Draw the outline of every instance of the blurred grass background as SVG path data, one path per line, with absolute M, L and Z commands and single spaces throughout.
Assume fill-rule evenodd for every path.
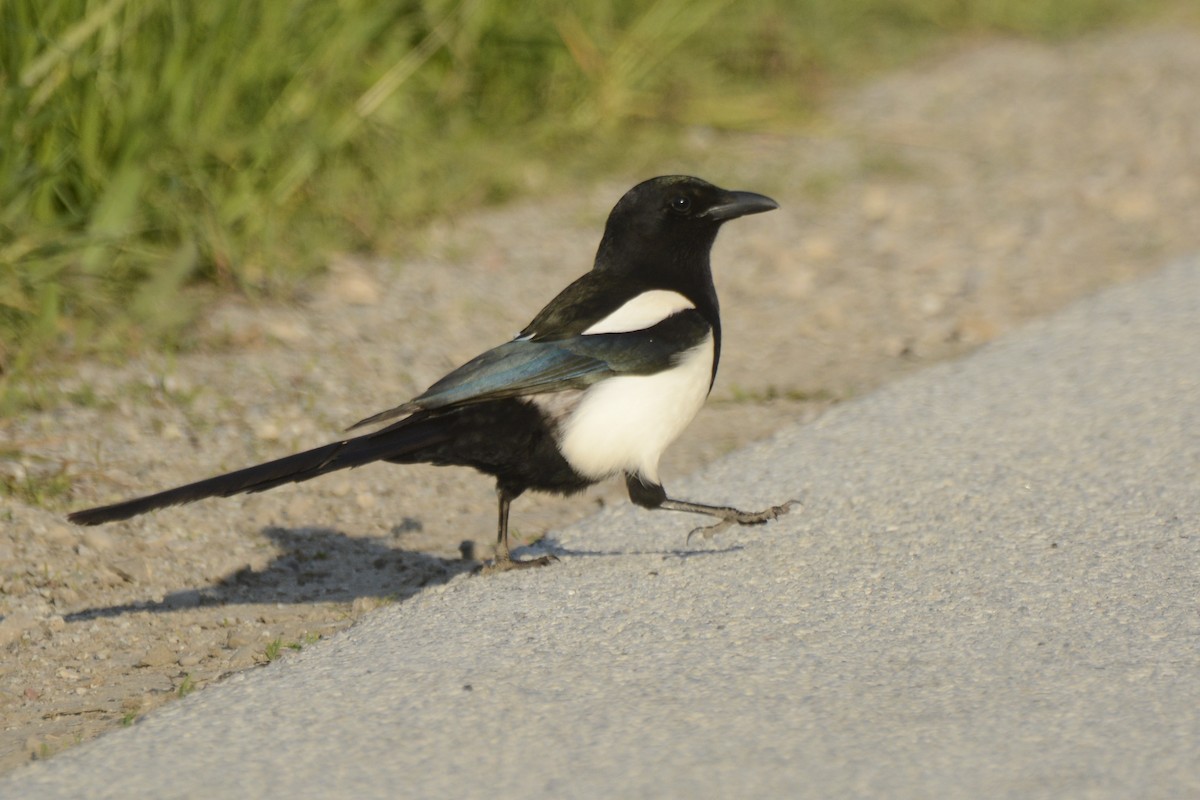
M 219 293 L 287 294 L 322 267 L 333 253 L 389 251 L 436 215 L 536 191 L 555 190 L 609 170 L 649 163 L 691 126 L 780 131 L 800 125 L 829 89 L 918 56 L 957 37 L 990 33 L 1059 38 L 1157 13 L 1171 0 L 625 0 L 584 4 L 553 0 L 295 0 L 283 4 L 226 0 L 0 0 L 0 416 L 36 402 L 22 387 L 79 356 L 187 346 L 189 325 Z

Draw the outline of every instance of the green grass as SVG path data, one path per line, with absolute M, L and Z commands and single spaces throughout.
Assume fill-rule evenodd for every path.
M 277 638 L 268 643 L 263 653 L 263 657 L 264 663 L 269 663 L 275 661 L 283 654 L 285 649 L 292 650 L 298 652 L 302 650 L 306 645 L 312 644 L 320 640 L 320 635 L 312 632 L 304 634 L 303 641 L 285 641 L 281 638 Z
M 12 498 L 26 504 L 41 507 L 56 507 L 69 497 L 74 482 L 65 464 L 48 461 L 28 454 L 20 443 L 0 446 L 0 498 Z
M 688 125 L 750 130 L 787 129 L 812 111 L 828 88 L 910 59 L 954 35 L 993 32 L 1059 37 L 1146 15 L 1172 0 L 628 0 L 581 4 L 555 0 L 299 0 L 289 3 L 171 0 L 0 0 L 0 416 L 38 396 L 20 385 L 75 355 L 187 348 L 189 327 L 211 297 L 223 292 L 286 294 L 322 267 L 332 252 L 398 252 L 410 233 L 437 214 L 567 185 L 609 169 L 648 170 Z

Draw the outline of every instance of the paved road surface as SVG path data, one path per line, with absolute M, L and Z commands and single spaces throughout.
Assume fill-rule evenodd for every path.
M 673 488 L 683 496 L 756 505 L 800 495 L 806 508 L 774 524 L 683 545 L 689 519 L 621 507 L 559 534 L 554 546 L 563 561 L 549 569 L 484 578 L 461 577 L 377 614 L 343 635 L 186 699 L 138 724 L 0 780 L 0 798 L 343 797 L 1200 797 L 1200 262 L 1177 264 L 1151 280 L 1109 291 L 953 364 L 936 367 L 732 456 Z

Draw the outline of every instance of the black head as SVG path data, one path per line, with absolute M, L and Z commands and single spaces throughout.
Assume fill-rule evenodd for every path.
M 750 192 L 725 190 L 698 178 L 687 176 L 663 176 L 648 180 L 633 187 L 619 201 L 610 214 L 596 261 L 596 269 L 641 273 L 647 270 L 673 269 L 679 266 L 707 271 L 709 252 L 722 223 L 738 217 L 777 209 L 779 204 L 766 196 Z

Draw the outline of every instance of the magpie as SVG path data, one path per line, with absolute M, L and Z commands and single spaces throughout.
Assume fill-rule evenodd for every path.
M 517 561 L 510 553 L 508 538 L 509 505 L 528 490 L 569 495 L 610 477 L 623 474 L 630 500 L 641 507 L 711 515 L 719 520 L 708 528 L 768 522 L 788 510 L 789 503 L 754 512 L 670 498 L 659 479 L 659 457 L 699 411 L 715 380 L 721 346 L 721 326 L 709 255 L 720 226 L 729 220 L 778 208 L 776 201 L 754 192 L 725 190 L 692 176 L 662 176 L 640 183 L 625 194 L 611 211 L 591 270 L 562 290 L 514 339 L 485 352 L 444 376 L 416 398 L 355 423 L 349 430 L 386 424 L 370 432 L 286 457 L 139 498 L 69 514 L 75 524 L 96 525 L 210 497 L 256 492 L 377 461 L 472 467 L 495 478 L 498 498 L 497 550 L 493 570 L 546 564 L 551 557 Z

